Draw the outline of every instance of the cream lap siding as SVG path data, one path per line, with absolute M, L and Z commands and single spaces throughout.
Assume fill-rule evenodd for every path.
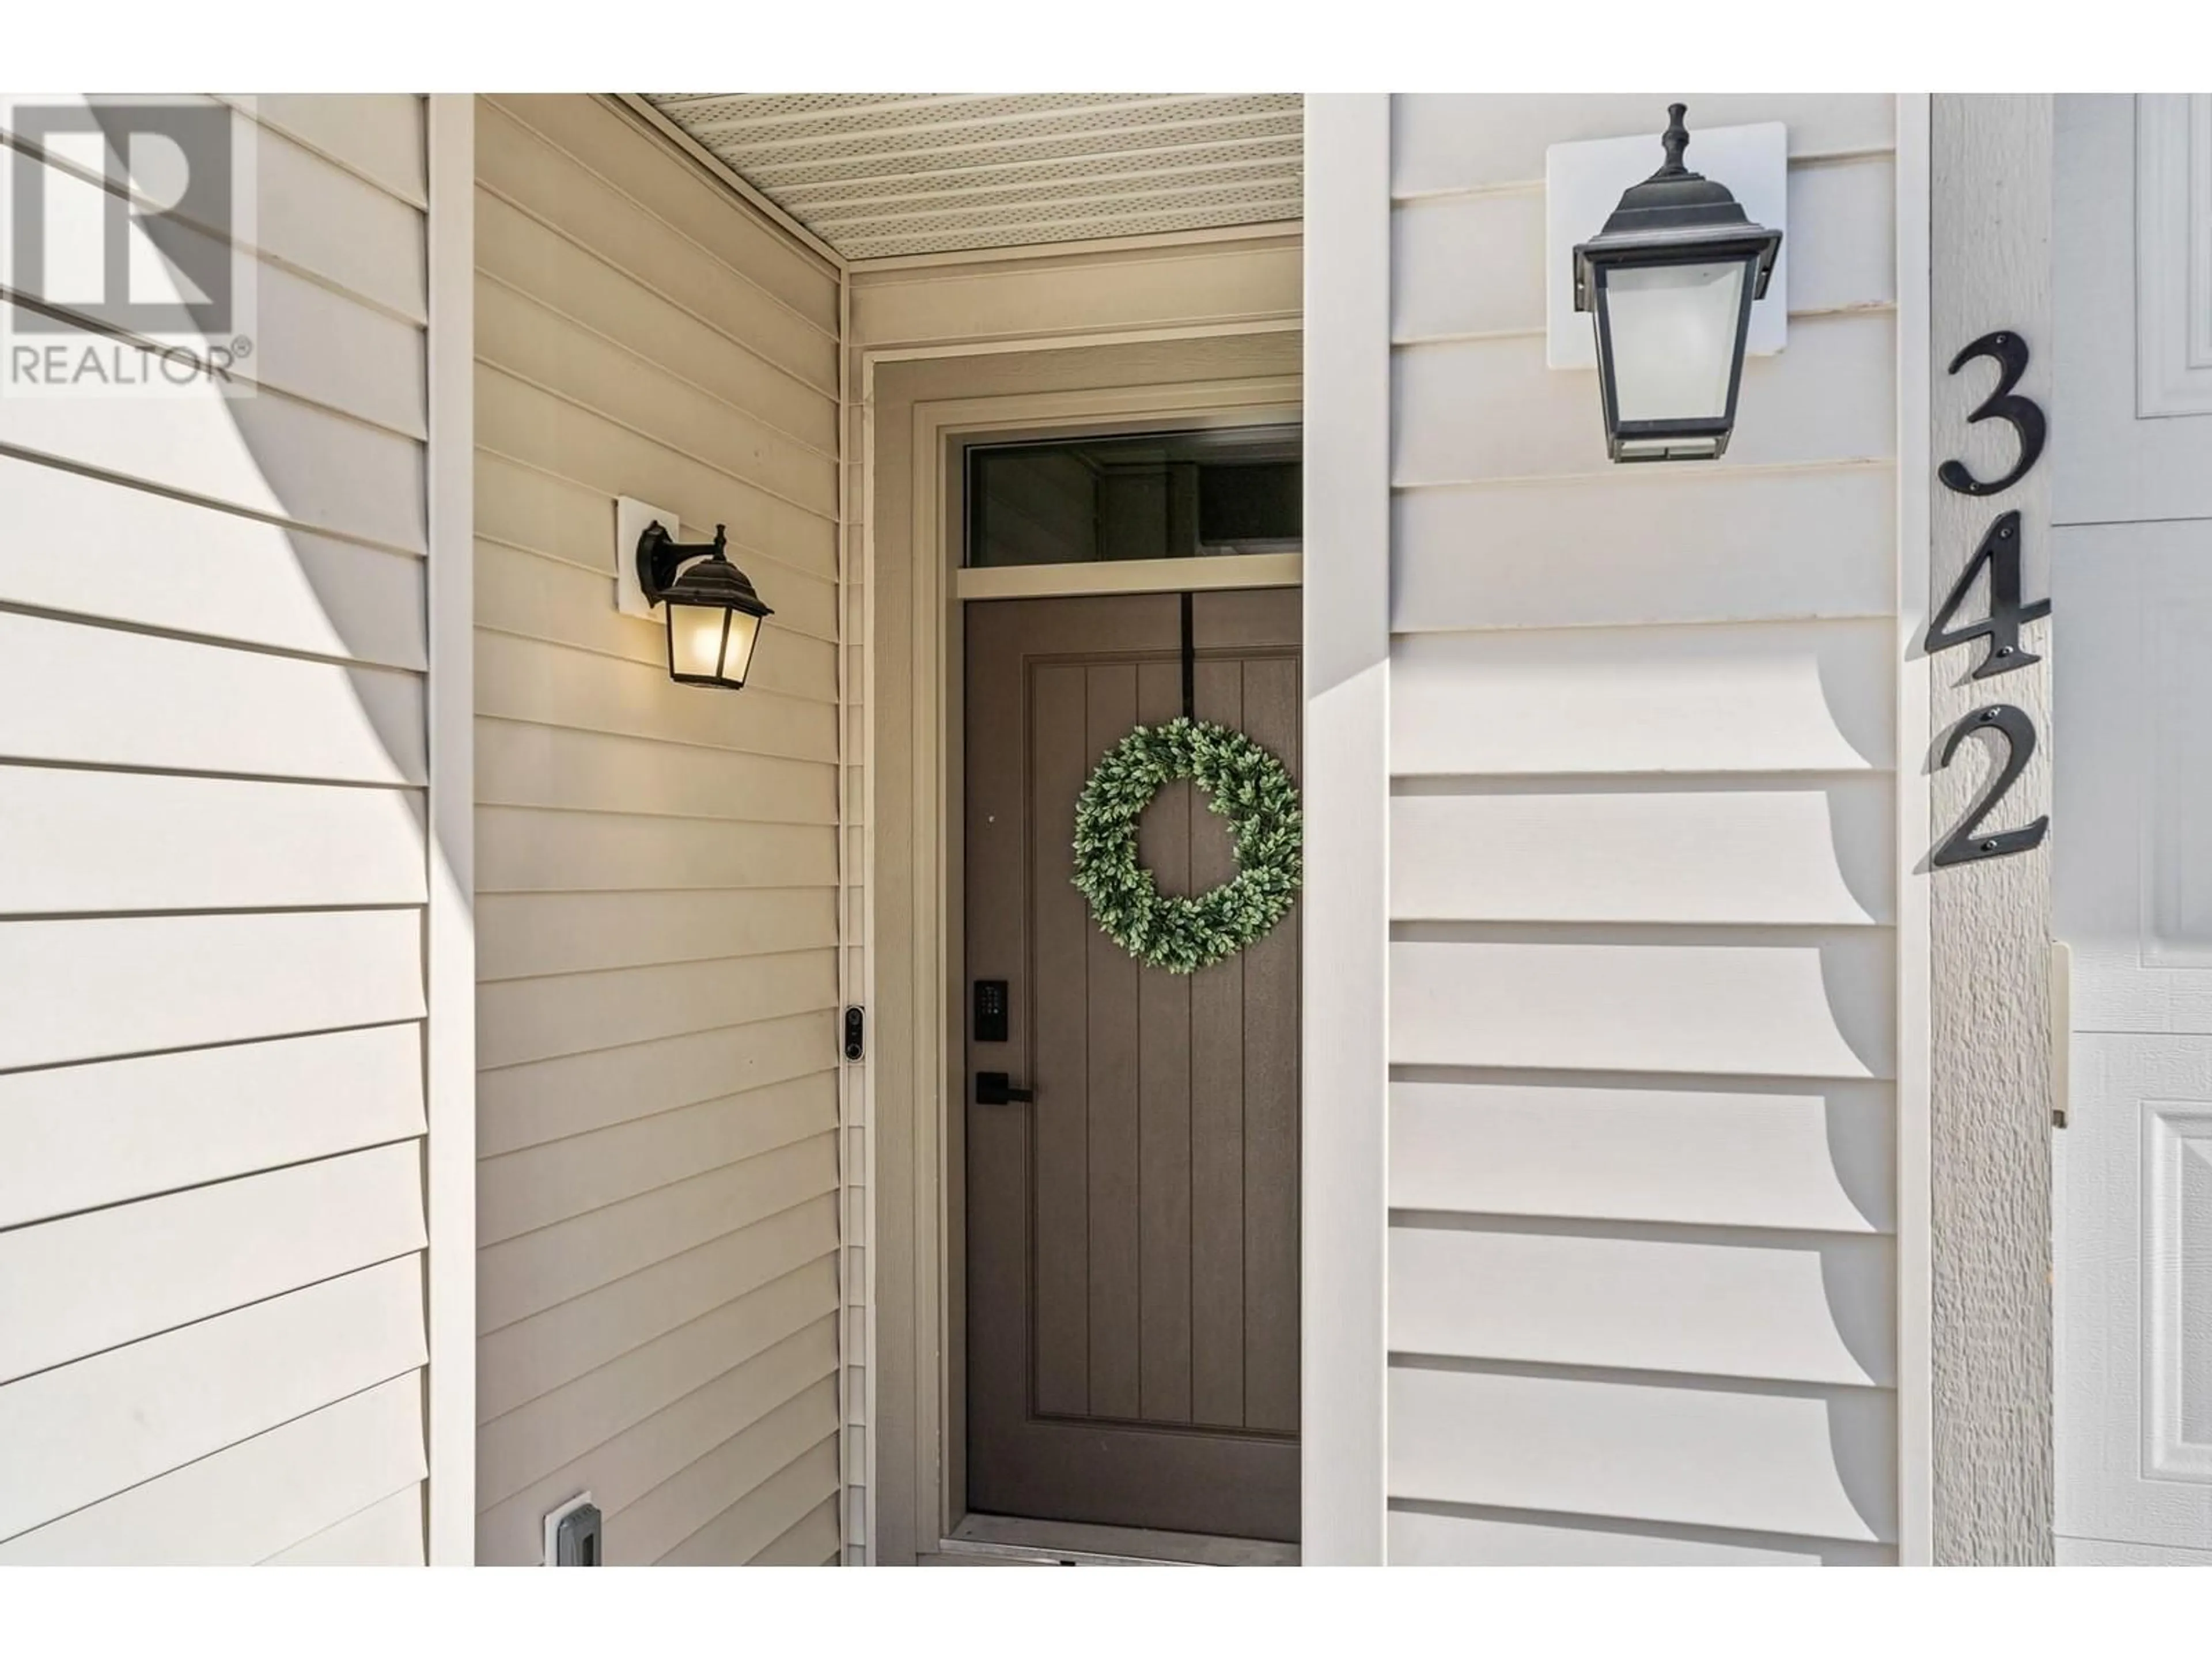
M 250 396 L 0 399 L 0 1563 L 243 1564 L 283 1558 L 421 1564 L 425 1555 L 424 908 L 428 900 L 426 110 L 420 98 L 272 98 L 232 117 L 258 172 L 258 295 Z M 98 207 L 98 185 L 45 163 L 47 193 Z M 31 274 L 4 269 L 0 288 L 21 294 Z
M 832 1563 L 839 1555 L 839 905 L 838 277 L 611 102 L 562 95 L 478 103 L 477 692 L 479 1088 L 478 1560 L 498 1565 L 538 1561 L 544 1512 L 587 1489 L 603 1510 L 610 1563 Z M 689 541 L 727 524 L 732 553 L 773 607 L 747 689 L 737 695 L 678 686 L 667 678 L 662 625 L 623 617 L 613 605 L 615 497 L 627 494 L 674 511 Z
M 1778 120 L 1789 127 L 1792 316 L 1786 352 L 1747 366 L 1737 435 L 1727 459 L 1709 466 L 1607 467 L 1592 375 L 1544 367 L 1544 150 L 1549 143 L 1656 130 L 1667 98 L 1401 96 L 1393 103 L 1389 1559 L 1404 1563 L 1882 1563 L 1898 1556 L 1897 937 L 1895 118 L 1888 98 L 1689 98 L 1692 128 Z

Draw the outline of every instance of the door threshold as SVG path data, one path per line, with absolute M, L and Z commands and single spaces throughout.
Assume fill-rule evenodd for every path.
M 1073 1565 L 1294 1566 L 1299 1565 L 1300 1551 L 1296 1544 L 1124 1527 L 969 1513 L 939 1545 L 942 1553 Z

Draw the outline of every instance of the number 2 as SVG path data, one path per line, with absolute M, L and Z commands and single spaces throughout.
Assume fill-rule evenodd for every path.
M 2039 656 L 2020 647 L 2021 624 L 2051 614 L 2051 605 L 2048 598 L 2025 605 L 2021 602 L 2021 514 L 2014 509 L 1997 517 L 1927 629 L 1923 647 L 1929 654 L 1986 637 L 1990 648 L 1972 672 L 1972 678 L 1984 679 L 2040 661 Z M 1984 563 L 1990 569 L 1989 610 L 1984 621 L 1952 630 L 1948 626 Z
M 1960 350 L 1949 364 L 1948 373 L 1955 376 L 1967 362 L 1978 357 L 1990 357 L 2000 365 L 2000 376 L 1994 392 L 1968 416 L 1969 424 L 1991 418 L 2004 420 L 2014 428 L 2021 451 L 2012 469 L 1995 481 L 1977 480 L 1960 460 L 1947 459 L 1938 470 L 1938 478 L 1953 491 L 1973 496 L 1995 495 L 2018 482 L 2033 466 L 2044 448 L 2046 434 L 2045 413 L 2033 399 L 2013 393 L 2029 362 L 2028 347 L 2016 332 L 1996 331 L 1977 339 Z
M 1982 835 L 1979 826 L 2023 772 L 2036 747 L 2036 731 L 2027 714 L 2016 706 L 1998 703 L 1977 710 L 1953 729 L 1938 760 L 1938 769 L 1948 768 L 1966 737 L 1973 731 L 1993 730 L 2005 737 L 2009 750 L 2004 766 L 1966 816 L 1931 855 L 1932 866 L 1945 866 L 2027 851 L 2041 844 L 2050 823 L 2047 814 L 2018 829 Z

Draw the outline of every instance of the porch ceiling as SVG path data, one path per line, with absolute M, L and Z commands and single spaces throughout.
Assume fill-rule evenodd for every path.
M 1293 220 L 1302 216 L 1302 98 L 1297 94 L 646 94 L 665 116 L 843 256 L 855 259 L 1097 239 Z

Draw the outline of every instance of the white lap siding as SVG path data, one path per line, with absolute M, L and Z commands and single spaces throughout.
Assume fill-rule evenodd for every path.
M 1402 97 L 1394 102 L 1388 1554 L 1400 1562 L 1884 1562 L 1899 1541 L 1894 1082 L 1898 1068 L 1894 616 L 1898 587 L 1893 112 L 1888 98 L 1690 98 L 1692 127 L 1778 120 L 1789 125 L 1792 319 L 1785 353 L 1747 366 L 1736 441 L 1719 465 L 1613 469 L 1605 463 L 1594 376 L 1544 367 L 1544 149 L 1553 143 L 1657 130 L 1667 98 Z
M 538 1559 L 543 1513 L 586 1489 L 602 1510 L 610 1563 L 822 1564 L 838 1556 L 838 281 L 835 271 L 606 100 L 569 95 L 483 100 L 477 125 L 477 720 L 480 1045 L 478 1559 L 514 1565 Z M 726 524 L 731 553 L 774 609 L 742 694 L 678 686 L 667 678 L 663 627 L 614 609 L 615 498 L 627 494 L 678 514 L 687 541 Z
M 428 847 L 426 107 L 416 96 L 267 99 L 232 122 L 258 174 L 253 395 L 0 398 L 0 1563 L 421 1562 L 425 1557 L 425 914 Z M 96 183 L 45 163 L 46 194 L 99 203 Z M 32 274 L 4 271 L 0 286 L 21 295 Z

